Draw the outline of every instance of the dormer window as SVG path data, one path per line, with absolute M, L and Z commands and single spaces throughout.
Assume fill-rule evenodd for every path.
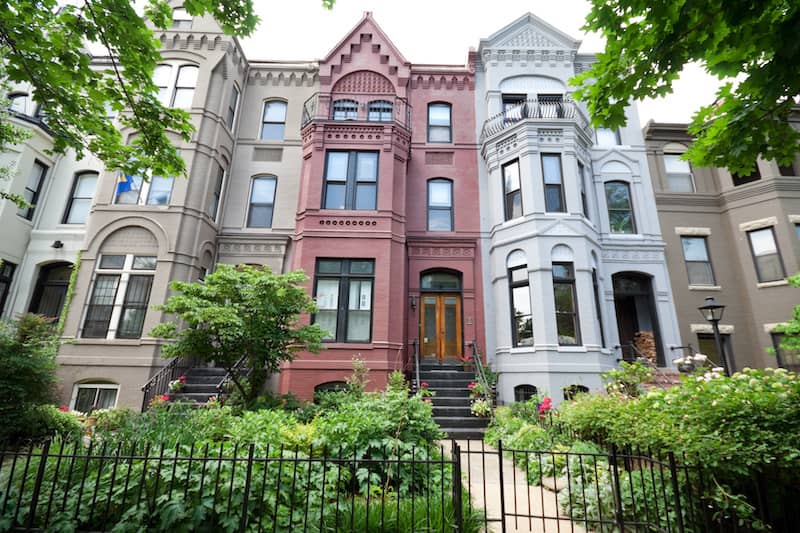
M 172 29 L 187 30 L 192 28 L 192 21 L 193 17 L 183 8 L 176 8 L 173 10 Z
M 369 103 L 368 108 L 368 121 L 391 121 L 393 117 L 393 107 L 391 102 L 384 100 L 377 100 Z
M 353 120 L 357 119 L 358 113 L 358 102 L 347 99 L 343 99 L 337 100 L 333 103 L 333 120 Z

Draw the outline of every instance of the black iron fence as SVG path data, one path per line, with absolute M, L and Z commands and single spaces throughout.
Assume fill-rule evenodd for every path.
M 181 531 L 410 531 L 663 532 L 667 533 L 750 532 L 730 510 L 723 510 L 705 495 L 716 481 L 700 466 L 687 464 L 684 457 L 642 451 L 560 449 L 528 450 L 489 446 L 481 441 L 453 441 L 445 446 L 418 447 L 388 443 L 361 450 L 302 447 L 291 448 L 223 443 L 174 447 L 80 442 L 47 443 L 39 447 L 0 452 L 0 530 L 103 531 L 124 523 L 134 529 Z M 755 476 L 750 501 L 756 502 L 756 518 L 775 532 L 791 532 L 800 520 L 795 503 L 798 494 L 770 492 L 769 476 Z

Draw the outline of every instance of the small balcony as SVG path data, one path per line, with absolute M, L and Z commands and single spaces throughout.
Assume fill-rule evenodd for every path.
M 411 107 L 405 99 L 393 95 L 360 93 L 348 93 L 337 92 L 333 93 L 316 93 L 304 103 L 301 125 L 301 130 L 314 121 L 355 122 L 364 122 L 374 124 L 392 124 L 402 127 L 410 133 L 411 129 Z
M 521 101 L 511 106 L 507 106 L 503 112 L 493 116 L 486 120 L 483 126 L 480 138 L 481 143 L 501 132 L 524 120 L 531 120 L 552 123 L 562 122 L 574 123 L 577 127 L 586 131 L 591 134 L 588 117 L 582 111 L 576 102 L 570 99 L 534 98 Z

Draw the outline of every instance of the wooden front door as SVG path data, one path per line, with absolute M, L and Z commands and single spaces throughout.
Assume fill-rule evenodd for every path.
M 447 358 L 454 359 L 462 355 L 462 337 L 461 296 L 457 293 L 429 294 L 423 293 L 421 297 L 421 335 L 422 357 L 429 358 L 435 358 L 440 362 Z

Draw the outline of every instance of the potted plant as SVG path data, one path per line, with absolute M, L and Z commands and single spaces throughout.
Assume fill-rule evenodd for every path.
M 490 401 L 486 399 L 474 399 L 471 405 L 471 413 L 475 416 L 484 418 L 491 416 L 492 409 Z
M 472 356 L 468 355 L 463 355 L 458 357 L 458 358 L 463 370 L 471 371 L 473 366 L 473 360 Z
M 185 388 L 186 380 L 185 376 L 182 375 L 177 379 L 169 382 L 168 388 L 170 392 L 180 392 Z

